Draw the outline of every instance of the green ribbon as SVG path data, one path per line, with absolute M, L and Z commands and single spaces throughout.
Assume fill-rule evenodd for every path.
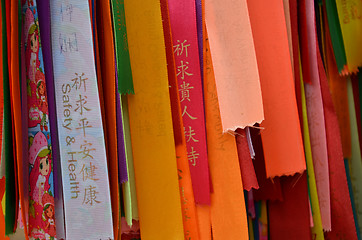
M 343 40 L 338 15 L 336 4 L 337 3 L 333 0 L 326 0 L 326 9 L 330 35 L 337 66 L 339 73 L 343 70 L 344 67 L 347 63 L 346 57 Z
M 112 7 L 113 23 L 115 41 L 116 63 L 117 67 L 118 85 L 118 91 L 122 94 L 134 94 L 134 89 L 133 84 L 132 75 L 128 45 L 127 32 L 126 25 L 124 4 L 124 0 L 111 0 Z

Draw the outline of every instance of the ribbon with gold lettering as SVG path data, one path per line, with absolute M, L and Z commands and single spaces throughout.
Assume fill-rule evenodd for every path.
M 168 0 L 169 8 L 171 29 L 173 40 L 175 62 L 176 62 L 177 75 L 184 128 L 189 162 L 192 180 L 195 202 L 202 204 L 210 204 L 210 181 L 207 154 L 205 126 L 204 107 L 198 47 L 195 8 L 195 0 L 190 0 L 184 1 Z
M 173 46 L 169 16 L 168 5 L 168 0 L 161 0 L 161 9 L 163 24 L 166 53 L 169 87 L 170 85 L 169 91 L 170 95 L 172 116 L 173 123 L 174 137 L 176 148 L 176 153 L 179 185 L 183 220 L 183 224 L 185 239 L 190 239 L 199 240 L 199 230 L 197 224 L 197 220 L 196 209 L 189 166 L 189 162 L 187 156 L 187 149 L 185 137 L 183 129 L 183 125 L 180 100 L 178 92 L 177 79 L 175 68 L 175 61 L 173 51 Z
M 89 4 L 87 0 L 52 1 L 50 2 L 52 29 L 52 45 L 54 76 L 58 123 L 60 159 L 62 174 L 66 232 L 66 239 L 113 239 L 112 216 L 106 155 L 96 74 L 93 50 L 92 32 L 90 18 Z

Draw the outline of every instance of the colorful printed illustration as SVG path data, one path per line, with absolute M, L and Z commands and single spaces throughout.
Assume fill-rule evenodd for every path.
M 49 220 L 43 217 L 44 213 L 50 206 L 47 206 L 48 203 L 53 205 L 52 210 L 54 212 L 54 198 L 50 186 L 50 178 L 52 167 L 51 149 L 46 137 L 40 130 L 35 136 L 29 138 L 30 146 L 29 151 L 30 175 L 29 181 L 30 187 L 30 192 L 29 196 L 30 200 L 29 215 L 29 229 L 34 235 L 32 236 L 40 239 L 51 239 L 50 237 L 55 237 L 54 229 L 48 226 Z M 42 235 L 48 234 L 49 238 L 39 238 L 39 234 Z M 54 221 L 54 216 L 52 216 L 52 221 Z
M 46 225 L 45 230 L 48 232 L 49 236 L 54 238 L 56 235 L 55 217 L 54 210 L 54 199 L 50 194 L 46 193 L 45 193 L 42 198 L 42 202 L 44 207 L 43 211 L 43 219 L 47 220 L 46 221 Z
M 52 240 L 56 239 L 56 234 L 54 204 L 53 168 L 48 110 L 48 103 L 46 87 L 46 81 L 44 71 L 40 35 L 40 31 L 38 21 L 37 5 L 35 0 L 27 0 L 23 1 L 23 32 L 22 36 L 25 47 L 25 59 L 27 91 L 28 113 L 28 128 L 29 150 L 28 154 L 29 168 L 29 230 L 31 239 L 40 240 Z

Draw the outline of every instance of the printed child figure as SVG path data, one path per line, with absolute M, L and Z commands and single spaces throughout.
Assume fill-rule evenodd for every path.
M 24 20 L 24 29 L 23 36 L 25 40 L 25 65 L 26 69 L 27 89 L 28 100 L 29 118 L 29 122 L 28 120 L 29 127 L 35 127 L 39 124 L 41 124 L 44 128 L 44 124 L 41 123 L 44 117 L 38 105 L 38 83 L 40 80 L 44 80 L 44 87 L 45 85 L 45 78 L 40 65 L 39 53 L 40 49 L 39 29 L 35 19 L 33 11 L 29 8 L 27 8 L 25 13 Z
M 40 127 L 41 131 L 48 131 L 48 125 L 47 127 L 48 121 L 48 104 L 46 90 L 45 78 L 44 74 L 39 71 L 38 71 L 36 75 L 37 84 L 36 95 L 38 102 L 38 107 L 41 121 L 40 122 Z
M 31 167 L 29 182 L 30 186 L 30 192 L 29 196 L 30 200 L 29 213 L 29 226 L 31 231 L 31 235 L 36 239 L 47 239 L 45 236 L 46 232 L 44 232 L 45 227 L 44 220 L 41 213 L 45 212 L 44 211 L 44 196 L 47 195 L 46 200 L 50 202 L 49 198 L 52 198 L 54 203 L 54 199 L 50 190 L 49 177 L 51 173 L 52 166 L 51 159 L 51 150 L 48 144 L 46 136 L 40 131 L 33 137 L 35 138 L 30 138 L 29 158 L 29 163 Z M 40 236 L 44 236 L 44 238 L 38 237 Z M 52 209 L 54 212 L 54 207 Z M 53 238 L 55 235 L 53 233 Z M 52 235 L 48 233 L 50 236 Z
M 40 240 L 46 239 L 53 240 L 56 236 L 54 212 L 53 181 L 53 173 L 50 132 L 48 103 L 46 85 L 40 35 L 40 30 L 38 22 L 38 14 L 36 0 L 22 0 L 23 27 L 22 28 L 22 42 L 25 46 L 25 62 L 27 90 L 28 129 L 29 143 L 28 156 L 29 166 L 29 230 L 31 239 Z
M 46 193 L 45 192 L 42 199 L 43 207 L 43 220 L 45 220 L 45 224 L 46 224 L 45 228 L 45 232 L 48 234 L 49 234 L 51 240 L 55 239 L 56 237 L 55 215 L 54 212 L 54 199 L 50 194 Z
M 27 8 L 25 15 L 25 26 L 26 44 L 26 52 L 25 54 L 27 70 L 27 75 L 30 80 L 31 81 L 35 81 L 35 76 L 36 70 L 40 67 L 39 54 L 40 43 L 39 38 L 39 34 L 38 25 L 35 21 L 34 15 L 33 11 L 29 8 Z

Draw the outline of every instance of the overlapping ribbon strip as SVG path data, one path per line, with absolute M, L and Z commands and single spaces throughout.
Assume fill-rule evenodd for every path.
M 130 125 L 137 192 L 141 238 L 145 240 L 152 239 L 157 235 L 157 239 L 184 239 L 180 196 L 178 182 L 175 147 L 173 135 L 168 85 L 167 65 L 160 7 L 160 1 L 125 0 L 125 7 L 128 38 L 134 88 L 137 95 L 128 95 Z
M 104 137 L 101 116 L 93 49 L 92 34 L 90 18 L 89 4 L 87 0 L 50 1 L 53 63 L 58 123 L 60 159 L 62 174 L 66 231 L 66 238 L 73 239 L 90 238 L 105 239 L 114 238 L 113 231 L 112 214 L 110 200 L 110 189 L 108 179 L 101 176 L 108 176 Z M 84 221 L 84 219 L 92 219 L 92 221 Z
M 197 37 L 197 31 L 195 11 L 195 0 L 182 1 L 168 0 L 169 6 L 171 30 L 172 34 L 175 60 L 177 73 L 177 81 L 179 90 L 186 143 L 194 194 L 195 202 L 201 204 L 210 204 L 210 180 L 207 153 L 203 96 L 202 85 Z
M 218 92 L 221 119 L 222 121 L 223 131 L 234 130 L 239 127 L 253 126 L 256 122 L 260 123 L 264 119 L 262 98 L 257 64 L 252 34 L 250 24 L 248 9 L 246 0 L 228 1 L 209 0 L 205 4 L 205 18 L 210 44 L 210 49 L 214 67 L 216 84 Z

